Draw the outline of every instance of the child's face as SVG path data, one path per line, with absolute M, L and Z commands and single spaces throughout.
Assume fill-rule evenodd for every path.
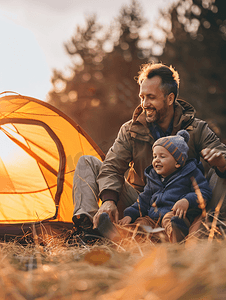
M 161 146 L 155 146 L 153 150 L 153 159 L 152 164 L 156 173 L 162 176 L 162 177 L 166 177 L 168 176 L 178 169 L 180 166 L 173 157 L 168 150 Z

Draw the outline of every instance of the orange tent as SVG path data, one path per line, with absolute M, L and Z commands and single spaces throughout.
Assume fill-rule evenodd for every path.
M 8 95 L 0 97 L 0 140 L 1 144 L 0 149 L 0 225 L 15 224 L 39 222 L 45 220 L 49 220 L 72 223 L 73 206 L 72 193 L 73 174 L 78 160 L 81 155 L 92 155 L 98 157 L 101 161 L 104 157 L 104 154 L 88 135 L 84 131 L 81 127 L 60 111 L 47 103 L 33 98 L 19 95 Z

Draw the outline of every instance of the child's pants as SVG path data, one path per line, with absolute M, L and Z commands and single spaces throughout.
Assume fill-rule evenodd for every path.
M 135 222 L 134 222 L 135 224 L 139 223 L 141 225 L 147 225 L 152 227 L 153 228 L 159 227 L 159 226 L 164 228 L 166 234 L 169 239 L 169 241 L 172 241 L 172 231 L 171 218 L 175 216 L 172 210 L 171 212 L 166 213 L 162 219 L 161 221 L 152 219 L 148 216 L 142 217 L 137 218 Z M 186 218 L 185 217 L 185 222 L 189 224 L 190 224 L 189 220 Z

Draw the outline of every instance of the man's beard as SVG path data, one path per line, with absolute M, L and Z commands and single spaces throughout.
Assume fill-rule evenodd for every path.
M 146 120 L 148 123 L 152 123 L 154 122 L 158 124 L 161 124 L 164 120 L 167 115 L 168 108 L 166 102 L 166 100 L 164 100 L 164 106 L 159 110 L 157 111 L 154 107 L 154 109 L 151 115 L 148 115 L 146 110 L 145 109 Z

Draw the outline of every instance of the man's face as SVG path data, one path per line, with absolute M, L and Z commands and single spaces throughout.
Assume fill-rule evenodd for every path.
M 155 122 L 159 124 L 163 123 L 168 114 L 169 110 L 169 106 L 167 102 L 167 96 L 165 96 L 160 87 L 161 83 L 161 78 L 158 76 L 154 76 L 153 78 L 149 79 L 145 79 L 140 86 L 140 91 L 139 96 L 141 100 L 141 105 L 146 115 L 146 120 L 150 123 Z
M 180 166 L 176 161 L 172 155 L 170 154 L 168 150 L 167 151 L 164 147 L 157 145 L 159 146 L 155 146 L 153 150 L 153 159 L 152 163 L 153 167 L 157 174 L 158 174 L 165 178 L 166 177 L 168 176 L 178 169 Z

